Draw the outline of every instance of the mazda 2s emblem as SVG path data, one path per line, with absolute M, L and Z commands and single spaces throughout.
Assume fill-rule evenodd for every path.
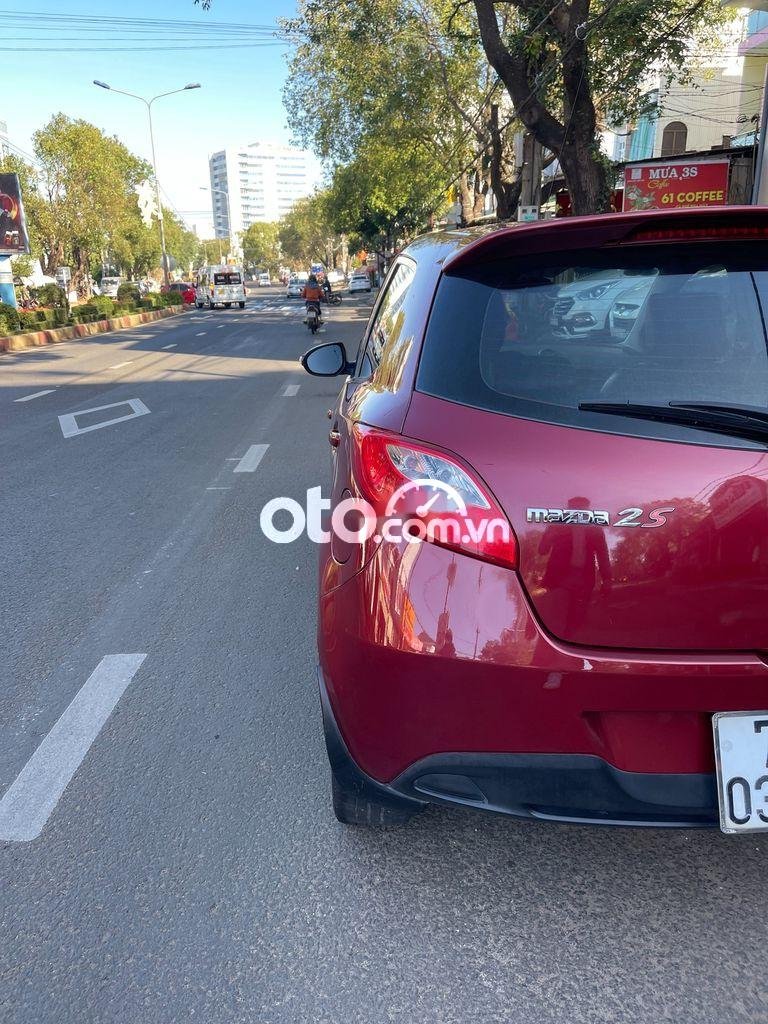
M 600 526 L 657 528 L 665 524 L 667 515 L 675 511 L 675 507 L 661 507 L 650 510 L 647 514 L 643 508 L 628 508 L 620 511 L 613 523 L 609 511 L 585 509 L 527 508 L 526 520 L 530 523 L 558 523 L 566 525 L 595 525 Z

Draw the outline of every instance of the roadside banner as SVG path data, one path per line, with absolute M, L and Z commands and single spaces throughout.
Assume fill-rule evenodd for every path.
M 729 160 L 711 160 L 707 161 L 677 161 L 666 163 L 635 164 L 626 166 L 623 211 L 639 211 L 678 208 L 692 208 L 727 205 Z
M 0 255 L 8 255 L 13 256 L 30 253 L 29 243 L 18 175 L 11 173 L 0 173 Z

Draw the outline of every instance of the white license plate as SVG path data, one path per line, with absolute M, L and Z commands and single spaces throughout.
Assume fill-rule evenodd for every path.
M 713 724 L 721 831 L 728 833 L 756 832 L 768 829 L 768 711 L 758 712 L 732 712 L 716 713 L 713 717 Z

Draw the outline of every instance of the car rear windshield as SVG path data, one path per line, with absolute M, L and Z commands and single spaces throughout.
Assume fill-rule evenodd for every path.
M 217 285 L 239 285 L 241 282 L 241 277 L 239 273 L 216 273 L 214 276 L 214 283 Z
M 615 430 L 600 414 L 578 410 L 581 402 L 668 403 L 672 400 L 768 406 L 768 353 L 764 318 L 768 313 L 768 254 L 764 245 L 731 243 L 666 245 L 539 256 L 477 265 L 442 277 L 427 329 L 417 382 L 419 391 L 474 407 L 551 422 Z M 639 421 L 635 433 L 658 436 L 660 429 L 678 435 L 677 429 Z

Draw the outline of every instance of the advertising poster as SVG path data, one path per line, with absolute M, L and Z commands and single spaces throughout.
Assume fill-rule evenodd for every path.
M 29 253 L 29 243 L 18 175 L 11 173 L 0 173 L 0 256 L 13 256 Z
M 727 204 L 729 160 L 711 161 L 676 161 L 664 164 L 660 163 L 627 166 L 625 170 L 623 211 L 641 211 L 663 209 L 719 206 Z

